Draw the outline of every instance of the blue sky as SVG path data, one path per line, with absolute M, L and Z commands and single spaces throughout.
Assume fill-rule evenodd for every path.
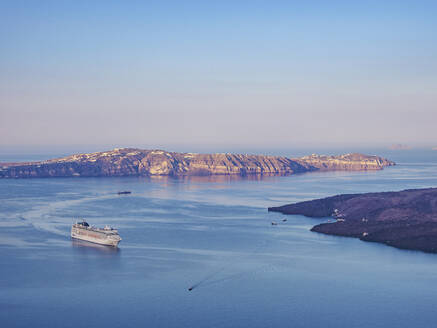
M 82 145 L 162 147 L 166 148 L 215 147 L 232 147 L 343 146 L 382 146 L 397 143 L 416 145 L 437 146 L 437 107 L 437 6 L 435 1 L 227 1 L 213 2 L 175 1 L 0 1 L 0 146 L 61 146 Z

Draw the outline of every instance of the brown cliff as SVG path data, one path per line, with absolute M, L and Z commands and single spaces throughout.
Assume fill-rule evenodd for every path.
M 122 148 L 109 151 L 74 155 L 40 162 L 22 163 L 6 163 L 0 164 L 0 178 L 58 177 L 70 177 L 79 176 L 86 177 L 109 176 L 142 176 L 165 175 L 171 176 L 190 175 L 245 175 L 260 174 L 273 175 L 285 175 L 320 170 L 379 170 L 394 163 L 376 156 L 369 156 L 358 154 L 352 154 L 337 156 L 313 156 L 296 159 L 278 156 L 229 154 L 202 154 L 169 152 L 161 150 L 146 150 L 130 148 Z
M 384 167 L 394 165 L 394 163 L 386 159 L 377 156 L 367 155 L 356 153 L 346 154 L 337 156 L 315 155 L 316 154 L 295 159 L 297 161 L 303 165 L 309 165 L 319 170 L 326 170 L 333 171 L 337 170 L 346 171 L 380 170 Z

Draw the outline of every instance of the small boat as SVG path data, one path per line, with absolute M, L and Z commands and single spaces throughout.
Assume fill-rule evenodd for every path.
M 282 222 L 286 222 L 288 220 L 284 218 L 282 221 Z
M 119 191 L 118 194 L 119 195 L 131 194 L 131 191 Z
M 271 222 L 271 225 L 277 225 L 279 224 L 275 222 Z

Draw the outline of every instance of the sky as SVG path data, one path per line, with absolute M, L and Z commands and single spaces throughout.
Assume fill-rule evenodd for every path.
M 437 146 L 437 1 L 431 1 L 98 1 L 0 1 L 0 149 L 50 147 L 100 148 L 133 146 L 174 150 L 258 148 L 346 146 L 350 147 L 387 146 L 400 143 L 415 146 Z

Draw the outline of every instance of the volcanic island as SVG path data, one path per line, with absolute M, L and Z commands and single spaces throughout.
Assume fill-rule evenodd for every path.
M 297 158 L 293 158 L 282 156 L 274 156 L 222 153 L 206 154 L 169 152 L 164 150 L 147 150 L 135 148 L 117 148 L 112 150 L 100 152 L 79 154 L 37 162 L 7 163 L 0 163 L 0 178 L 33 178 L 66 177 L 159 176 L 175 176 L 230 175 L 238 175 L 242 176 L 255 175 L 287 175 L 317 171 L 371 171 L 380 170 L 387 166 L 395 165 L 395 163 L 378 156 L 355 153 L 335 156 L 321 155 L 313 155 Z
M 311 231 L 332 235 L 358 238 L 364 241 L 381 243 L 403 249 L 416 250 L 433 253 L 437 253 L 437 188 L 428 188 L 426 189 L 413 189 L 394 192 L 385 192 L 358 194 L 348 194 L 338 195 L 326 198 L 307 201 L 276 207 L 269 207 L 268 211 L 280 212 L 284 214 L 303 215 L 308 217 L 319 218 L 333 216 L 336 222 L 319 224 L 313 227 Z

